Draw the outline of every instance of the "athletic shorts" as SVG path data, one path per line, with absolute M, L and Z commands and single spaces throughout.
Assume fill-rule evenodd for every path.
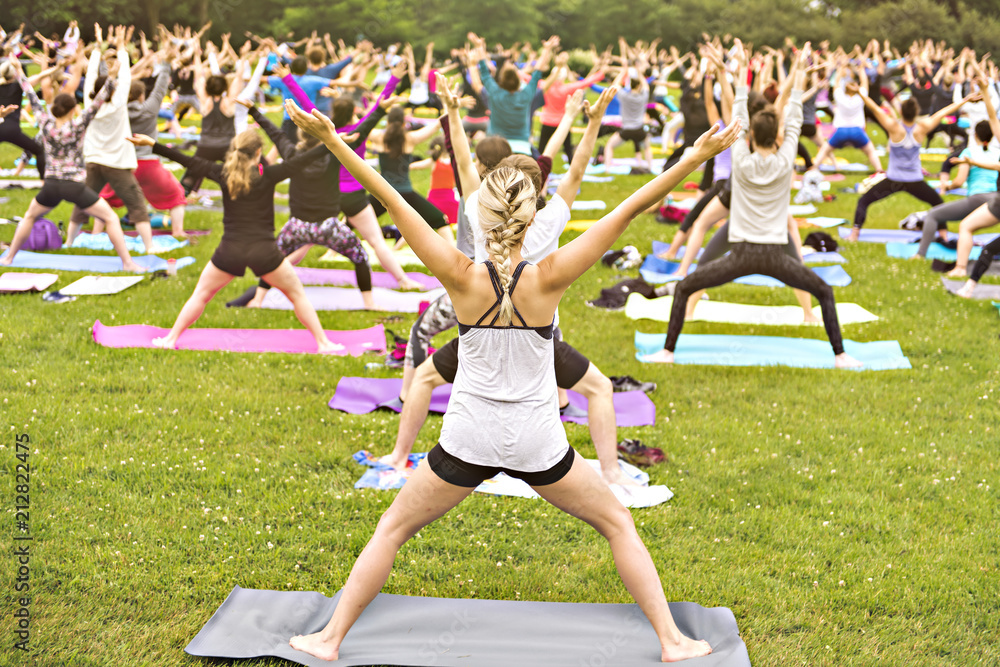
M 811 138 L 816 136 L 817 131 L 817 127 L 815 123 L 804 123 L 801 127 L 801 136 L 807 138 Z
M 211 257 L 211 261 L 218 269 L 237 277 L 243 277 L 248 267 L 258 278 L 277 269 L 285 259 L 274 240 L 265 240 L 246 242 L 237 242 L 229 241 L 224 237 Z
M 81 210 L 89 208 L 100 201 L 98 194 L 81 182 L 59 179 L 46 178 L 41 189 L 35 197 L 36 201 L 42 206 L 49 208 L 56 208 L 63 200 L 74 204 Z
M 348 217 L 352 217 L 361 213 L 369 204 L 368 193 L 362 189 L 352 192 L 342 193 L 340 198 L 341 210 Z
M 576 385 L 585 375 L 590 365 L 590 361 L 573 347 L 558 339 L 554 344 L 554 364 L 558 388 L 569 389 Z M 457 336 L 433 354 L 431 358 L 436 370 L 446 382 L 453 383 L 457 372 L 458 364 L 458 346 L 459 340 Z
M 138 166 L 134 173 L 135 177 L 146 200 L 156 210 L 167 211 L 186 204 L 186 200 L 183 188 L 175 176 L 157 159 L 143 159 L 138 161 Z M 100 192 L 100 196 L 106 200 L 112 208 L 119 208 L 126 205 L 118 197 L 109 182 Z
M 427 461 L 431 469 L 440 479 L 453 485 L 468 488 L 475 488 L 484 481 L 492 478 L 501 472 L 524 481 L 532 487 L 550 485 L 560 480 L 571 470 L 575 457 L 575 450 L 569 446 L 565 456 L 553 466 L 547 470 L 535 472 L 524 472 L 498 467 L 484 466 L 468 463 L 446 452 L 439 443 L 427 454 Z
M 642 150 L 647 139 L 648 134 L 645 128 L 637 128 L 635 129 L 622 129 L 619 131 L 619 135 L 623 142 L 632 142 L 637 150 Z
M 837 128 L 827 142 L 834 148 L 841 148 L 845 146 L 851 146 L 855 148 L 862 148 L 868 145 L 870 141 L 864 129 L 855 127 L 844 127 L 842 128 Z
M 1000 220 L 1000 193 L 996 193 L 987 203 L 987 209 L 991 215 Z
M 731 195 L 732 197 L 731 179 L 727 179 L 727 184 L 718 195 L 718 199 L 723 206 L 728 209 L 731 209 Z

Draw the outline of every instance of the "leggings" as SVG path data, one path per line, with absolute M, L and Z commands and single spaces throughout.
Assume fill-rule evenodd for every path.
M 712 184 L 712 185 L 698 201 L 694 207 L 688 212 L 679 227 L 680 232 L 688 232 L 693 226 L 699 216 L 706 206 L 727 187 L 728 179 L 722 179 Z
M 813 165 L 812 159 L 810 154 L 808 150 L 804 144 L 799 140 L 797 148 L 797 152 L 798 156 L 803 158 L 805 165 L 805 169 L 810 169 Z
M 436 230 L 447 226 L 448 223 L 443 213 L 425 198 L 416 192 L 411 191 L 399 193 L 402 197 L 420 216 L 432 229 Z M 369 201 L 375 212 L 376 219 L 387 211 L 380 201 L 372 195 L 369 195 Z
M 6 142 L 10 143 L 31 154 L 35 157 L 37 170 L 41 179 L 45 178 L 45 169 L 46 165 L 44 149 L 40 144 L 20 131 L 20 127 L 15 127 L 16 131 L 6 131 L 2 129 L 4 125 L 0 125 L 0 143 Z M 17 118 L 12 115 L 10 120 L 5 122 L 17 124 Z
M 415 368 L 422 364 L 427 358 L 431 339 L 436 335 L 458 325 L 457 317 L 450 297 L 445 294 L 432 302 L 418 317 L 411 329 L 405 355 L 405 365 Z
M 924 219 L 922 236 L 917 254 L 920 258 L 925 256 L 938 231 L 947 229 L 947 222 L 962 220 L 982 205 L 989 202 L 996 192 L 978 194 L 956 201 L 946 203 L 936 206 L 929 211 Z
M 363 292 L 371 291 L 372 287 L 371 271 L 367 254 L 357 237 L 347 226 L 336 217 L 329 218 L 319 223 L 309 222 L 290 217 L 288 221 L 282 228 L 276 240 L 279 251 L 286 257 L 302 246 L 312 244 L 324 246 L 344 256 L 354 264 L 358 289 Z M 271 287 L 262 279 L 258 285 L 266 290 Z
M 555 132 L 556 127 L 542 124 L 541 129 L 538 147 L 544 151 L 550 139 Z M 567 156 L 567 162 L 571 162 L 575 148 L 572 142 L 572 138 L 571 133 L 567 133 L 563 143 L 563 149 Z
M 970 276 L 971 280 L 978 282 L 987 271 L 995 256 L 1000 253 L 1000 237 L 998 237 L 982 248 L 980 256 L 976 263 Z
M 790 256 L 786 246 L 741 242 L 732 244 L 732 250 L 728 255 L 707 263 L 703 257 L 697 269 L 677 284 L 673 299 L 671 314 L 664 348 L 672 352 L 683 327 L 688 299 L 694 292 L 724 284 L 742 276 L 759 273 L 776 278 L 791 287 L 809 292 L 819 300 L 826 332 L 835 355 L 841 355 L 844 351 L 832 288 L 797 258 Z M 715 236 L 722 234 L 721 229 Z
M 853 226 L 860 229 L 865 223 L 868 207 L 873 203 L 881 200 L 901 191 L 906 192 L 912 196 L 934 207 L 944 203 L 939 193 L 922 180 L 909 182 L 897 181 L 886 177 L 862 195 L 858 202 L 855 214 Z

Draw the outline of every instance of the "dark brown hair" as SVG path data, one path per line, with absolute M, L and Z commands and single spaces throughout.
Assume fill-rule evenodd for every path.
M 497 76 L 497 80 L 500 87 L 510 92 L 516 92 L 519 90 L 521 81 L 516 67 L 508 63 L 502 66 Z
M 50 111 L 55 118 L 62 118 L 72 111 L 77 104 L 75 97 L 65 93 L 61 93 L 54 98 Z
M 777 137 L 778 127 L 778 116 L 775 109 L 769 105 L 751 117 L 750 123 L 753 139 L 755 146 L 762 148 L 769 148 L 774 145 Z
M 502 137 L 498 136 L 488 136 L 479 141 L 476 146 L 475 153 L 479 166 L 480 177 L 496 168 L 499 163 L 513 152 L 508 141 Z

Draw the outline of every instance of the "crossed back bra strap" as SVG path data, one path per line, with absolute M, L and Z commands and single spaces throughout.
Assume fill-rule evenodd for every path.
M 490 259 L 484 262 L 487 267 L 491 281 L 493 287 L 496 295 L 496 300 L 492 306 L 487 310 L 477 322 L 475 326 L 481 326 L 484 320 L 495 310 L 499 311 L 499 307 L 503 297 L 503 286 L 496 268 Z M 528 265 L 528 261 L 521 261 L 515 269 L 508 290 L 508 294 L 512 297 L 518 281 L 523 271 L 524 267 Z M 514 307 L 514 313 L 521 322 L 522 327 L 528 326 L 516 307 Z M 490 322 L 489 326 L 494 326 L 499 316 L 498 311 Z

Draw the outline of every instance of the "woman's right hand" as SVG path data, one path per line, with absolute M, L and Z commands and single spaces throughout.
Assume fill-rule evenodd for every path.
M 151 146 L 155 145 L 155 141 L 150 137 L 146 135 L 140 134 L 135 134 L 130 137 L 125 137 L 129 142 L 137 146 Z

